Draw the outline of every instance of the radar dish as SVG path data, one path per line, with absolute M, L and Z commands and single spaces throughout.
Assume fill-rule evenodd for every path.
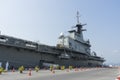
M 60 36 L 64 36 L 64 33 L 62 32 L 61 31 Z

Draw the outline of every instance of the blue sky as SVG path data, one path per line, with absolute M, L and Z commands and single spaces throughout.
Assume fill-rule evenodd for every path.
M 88 30 L 86 31 L 88 32 L 84 32 L 84 38 L 86 39 L 90 39 L 91 45 L 92 45 L 91 49 L 92 51 L 96 51 L 98 55 L 103 57 L 107 60 L 106 63 L 120 63 L 120 37 L 119 38 L 120 32 L 120 0 L 0 0 L 0 30 L 2 34 L 24 39 L 34 41 L 38 41 L 38 39 L 40 43 L 51 45 L 56 45 L 57 41 L 57 37 L 58 39 L 60 32 L 64 32 L 66 35 L 68 30 L 77 23 L 76 18 L 76 12 L 79 11 L 81 17 L 80 18 L 81 23 L 87 23 L 87 25 L 83 27 Z

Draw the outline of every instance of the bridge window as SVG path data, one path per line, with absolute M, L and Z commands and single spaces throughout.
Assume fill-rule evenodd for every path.
M 28 43 L 26 42 L 25 46 L 30 47 L 36 48 L 35 47 L 37 46 L 31 43 Z
M 9 41 L 8 40 L 8 39 L 3 37 L 0 37 L 0 41 L 3 42 Z

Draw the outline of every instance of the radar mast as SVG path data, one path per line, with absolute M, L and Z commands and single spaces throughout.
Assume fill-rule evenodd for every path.
M 82 29 L 82 25 L 83 26 L 87 24 L 81 24 L 79 20 L 79 16 L 80 18 L 79 13 L 77 10 L 77 17 L 76 15 L 77 19 L 77 25 L 74 27 L 77 27 L 77 33 L 79 33 L 79 34 L 83 31 L 85 31 L 85 29 Z
M 77 24 L 80 24 L 79 19 L 80 15 L 79 17 L 79 12 L 77 10 L 77 17 L 76 15 L 77 19 Z

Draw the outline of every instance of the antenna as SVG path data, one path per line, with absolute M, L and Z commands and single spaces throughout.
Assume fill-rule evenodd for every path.
M 79 20 L 80 15 L 79 17 L 79 11 L 77 11 L 77 17 L 76 15 L 77 19 L 77 23 L 79 24 L 80 23 Z

